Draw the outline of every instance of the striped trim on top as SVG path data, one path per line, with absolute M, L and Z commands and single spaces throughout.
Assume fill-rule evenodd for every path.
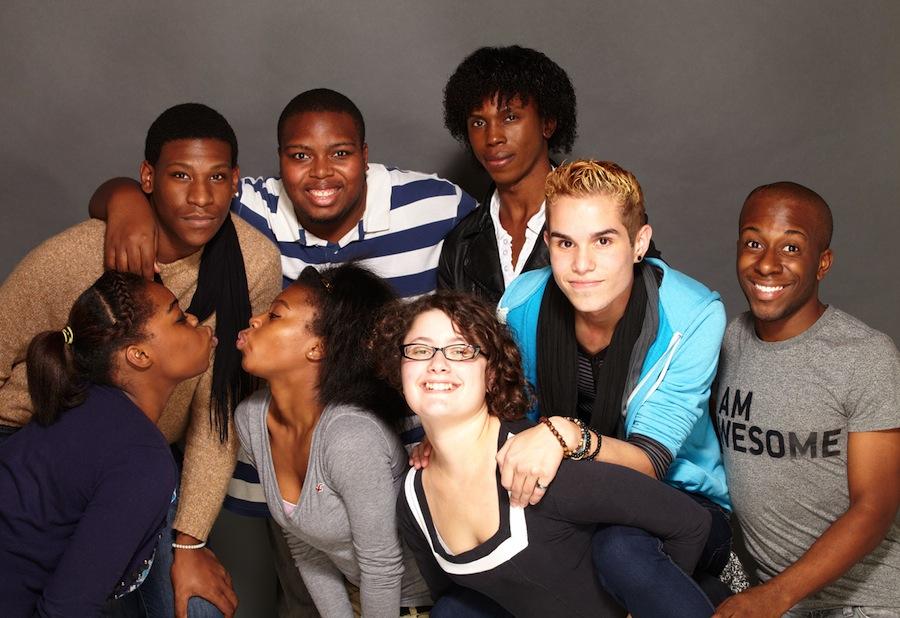
M 470 562 L 451 562 L 435 549 L 425 516 L 416 491 L 416 479 L 419 471 L 412 467 L 408 472 L 404 481 L 404 493 L 405 499 L 432 552 L 435 559 L 442 570 L 451 575 L 467 575 L 491 570 L 507 562 L 528 547 L 528 535 L 524 507 L 509 506 L 510 535 L 489 553 Z M 445 553 L 450 554 L 446 547 L 442 547 Z

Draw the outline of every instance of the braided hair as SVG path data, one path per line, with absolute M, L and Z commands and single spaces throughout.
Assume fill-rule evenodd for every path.
M 89 288 L 78 297 L 70 312 L 66 328 L 62 330 L 46 331 L 35 336 L 28 347 L 26 360 L 27 382 L 36 421 L 45 426 L 54 423 L 63 411 L 83 403 L 90 383 L 113 385 L 114 352 L 146 338 L 144 328 L 153 311 L 146 287 L 147 282 L 137 275 L 112 271 L 107 271 Z

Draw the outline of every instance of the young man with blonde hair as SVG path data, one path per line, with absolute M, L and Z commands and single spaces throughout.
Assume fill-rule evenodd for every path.
M 717 294 L 658 259 L 645 258 L 653 235 L 645 214 L 642 190 L 635 176 L 614 163 L 587 160 L 564 164 L 549 174 L 545 184 L 547 223 L 544 239 L 550 253 L 550 267 L 520 275 L 505 292 L 498 309 L 520 344 L 527 378 L 535 389 L 538 406 L 531 414 L 542 423 L 510 440 L 500 453 L 502 482 L 511 492 L 511 501 L 520 505 L 539 502 L 564 456 L 615 463 L 643 472 L 691 495 L 713 514 L 713 530 L 697 572 L 711 578 L 719 574 L 727 561 L 730 547 L 729 500 L 720 450 L 707 407 L 725 324 L 725 311 Z M 601 583 L 634 616 L 710 616 L 714 607 L 701 589 L 666 557 L 658 540 L 640 529 L 608 525 L 595 534 L 594 560 Z

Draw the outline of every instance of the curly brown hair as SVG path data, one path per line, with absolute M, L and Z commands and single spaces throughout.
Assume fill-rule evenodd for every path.
M 477 345 L 487 360 L 486 377 L 487 391 L 485 397 L 489 413 L 503 420 L 516 420 L 522 418 L 533 402 L 523 374 L 520 352 L 507 327 L 499 322 L 490 308 L 475 296 L 453 291 L 441 291 L 410 302 L 396 302 L 382 312 L 369 343 L 378 375 L 402 392 L 400 373 L 401 356 L 400 348 L 415 319 L 421 314 L 431 310 L 440 310 L 448 316 L 461 336 L 470 344 Z

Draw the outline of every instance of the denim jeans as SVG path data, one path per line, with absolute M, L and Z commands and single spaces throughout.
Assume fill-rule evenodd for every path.
M 174 537 L 172 526 L 177 509 L 177 500 L 172 502 L 167 518 L 166 527 L 163 531 L 156 552 L 151 569 L 146 579 L 138 589 L 120 599 L 109 602 L 103 613 L 103 618 L 171 618 L 175 615 L 174 602 L 174 593 L 170 574 L 173 562 L 173 551 L 172 544 Z M 211 603 L 205 599 L 196 596 L 189 599 L 188 608 L 188 618 L 223 618 L 223 614 Z
M 430 612 L 430 618 L 512 618 L 512 615 L 492 599 L 476 591 L 460 586 L 454 586 L 436 601 Z
M 709 617 L 714 611 L 713 603 L 691 574 L 687 574 L 676 565 L 663 550 L 663 542 L 642 529 L 617 525 L 600 527 L 593 537 L 593 555 L 596 572 L 602 586 L 636 618 L 672 618 Z M 695 571 L 696 575 L 707 581 L 715 579 L 728 561 L 731 542 L 731 531 L 728 513 L 704 497 L 693 494 L 688 494 L 711 513 L 712 519 L 710 534 Z

